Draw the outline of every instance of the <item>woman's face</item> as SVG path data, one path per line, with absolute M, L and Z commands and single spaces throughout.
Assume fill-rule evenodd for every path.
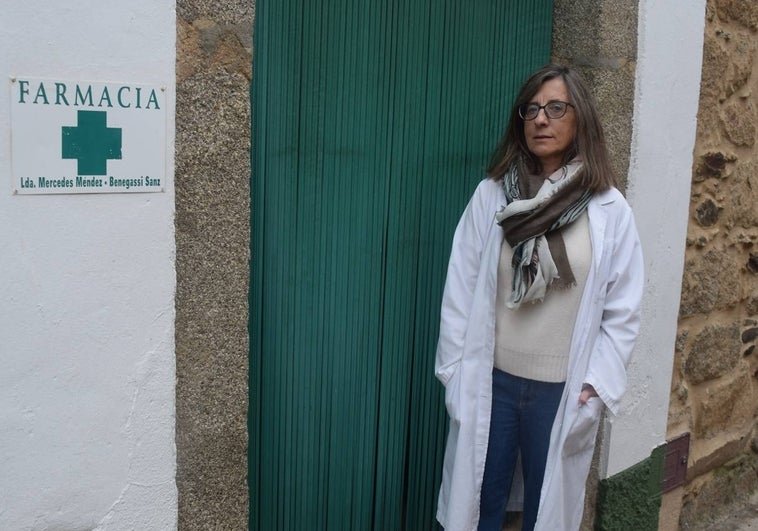
M 541 162 L 544 174 L 549 175 L 560 167 L 565 154 L 572 144 L 575 136 L 576 122 L 575 109 L 569 105 L 566 113 L 562 118 L 549 119 L 542 108 L 534 120 L 524 120 L 524 133 L 527 147 Z M 535 103 L 542 106 L 552 101 L 559 101 L 571 103 L 567 88 L 562 78 L 558 77 L 545 81 L 529 103 Z

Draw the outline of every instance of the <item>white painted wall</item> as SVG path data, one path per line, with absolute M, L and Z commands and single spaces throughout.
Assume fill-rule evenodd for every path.
M 174 209 L 173 162 L 175 73 L 175 9 L 173 0 L 66 0 L 5 0 L 0 18 L 0 72 L 6 86 L 0 90 L 0 403 L 0 530 L 68 530 L 173 529 L 177 521 L 174 430 Z M 165 193 L 24 196 L 11 194 L 9 78 L 14 75 L 72 80 L 130 82 L 166 85 L 168 101 L 167 184 Z
M 700 82 L 705 11 L 705 0 L 693 0 L 684 8 L 679 0 L 641 0 L 639 4 L 638 45 L 633 132 L 627 197 L 633 208 L 643 247 L 646 265 L 646 284 L 642 312 L 641 334 L 630 368 L 629 390 L 624 400 L 623 413 L 610 421 L 605 478 L 611 476 L 649 457 L 653 449 L 665 442 L 671 380 L 689 209 L 690 190 Z

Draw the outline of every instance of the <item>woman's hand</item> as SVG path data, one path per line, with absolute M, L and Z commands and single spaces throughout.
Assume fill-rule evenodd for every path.
M 584 384 L 582 387 L 582 390 L 580 394 L 579 401 L 581 405 L 585 405 L 591 397 L 597 397 L 598 395 L 596 391 L 592 385 L 588 384 Z

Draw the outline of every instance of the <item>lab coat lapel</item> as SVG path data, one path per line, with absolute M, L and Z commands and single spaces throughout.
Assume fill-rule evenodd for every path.
M 605 207 L 613 203 L 614 199 L 607 193 L 601 193 L 595 201 L 591 201 L 588 206 L 588 215 L 592 221 L 590 224 L 593 253 L 593 258 L 596 271 L 599 269 L 604 251 L 605 235 L 608 213 Z

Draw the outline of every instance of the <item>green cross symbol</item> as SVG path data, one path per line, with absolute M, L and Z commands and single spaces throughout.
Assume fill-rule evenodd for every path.
M 103 111 L 87 111 L 79 110 L 77 114 L 78 123 L 76 127 L 62 126 L 62 159 L 78 159 L 78 175 L 107 175 L 107 159 L 122 159 L 122 128 L 107 128 L 106 123 L 107 112 Z

